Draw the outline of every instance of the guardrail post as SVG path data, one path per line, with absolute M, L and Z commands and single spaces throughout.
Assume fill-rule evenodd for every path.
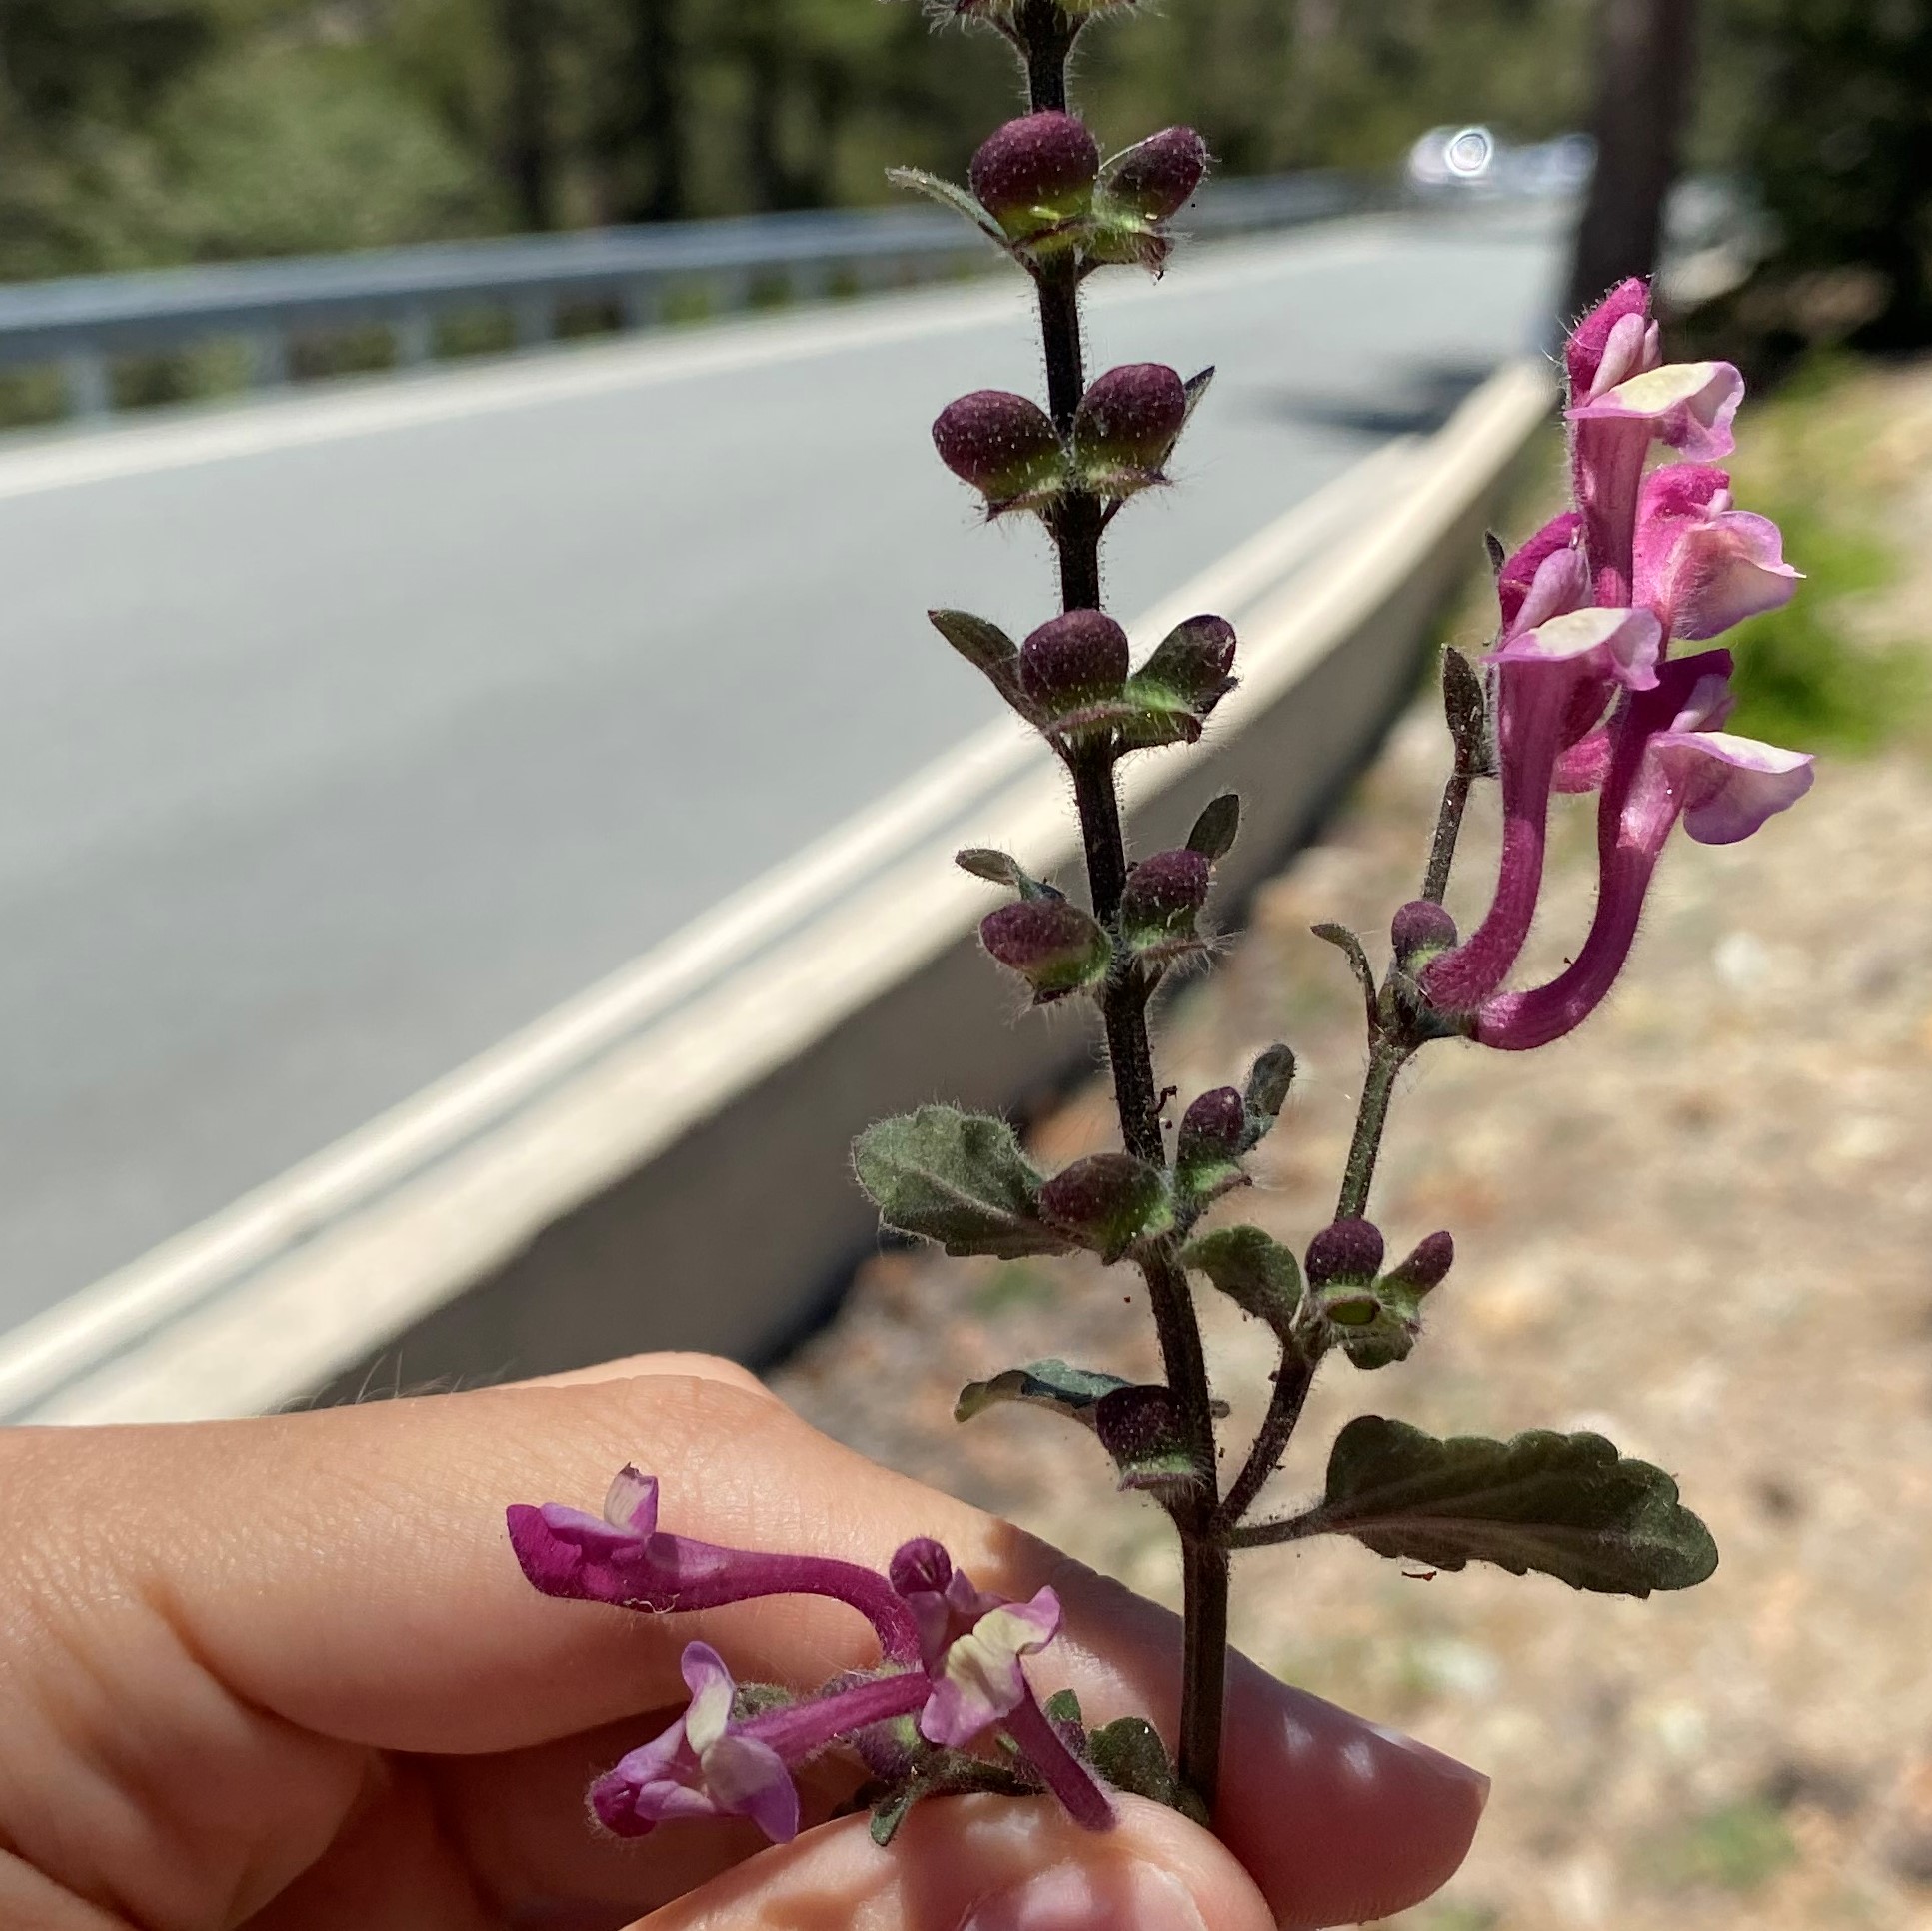
M 278 387 L 286 385 L 289 379 L 289 363 L 287 338 L 282 328 L 278 326 L 249 334 L 247 344 L 250 383 L 256 387 Z
M 619 304 L 623 327 L 628 330 L 646 330 L 658 326 L 663 320 L 665 291 L 663 282 L 658 277 L 641 277 L 624 284 L 619 293 Z
M 418 306 L 408 309 L 392 323 L 392 339 L 396 364 L 400 367 L 417 367 L 432 361 L 435 355 L 435 318 L 427 307 Z
M 549 290 L 520 293 L 512 298 L 510 305 L 515 343 L 518 348 L 527 348 L 543 344 L 551 338 L 554 328 L 554 298 Z
M 69 414 L 78 417 L 99 417 L 111 413 L 114 406 L 110 363 L 104 353 L 95 345 L 86 345 L 70 350 L 60 361 Z

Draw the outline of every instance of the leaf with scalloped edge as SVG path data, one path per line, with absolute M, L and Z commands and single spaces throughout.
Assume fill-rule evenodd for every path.
M 1519 1574 L 1535 1569 L 1583 1590 L 1637 1596 L 1694 1586 L 1714 1572 L 1719 1554 L 1705 1524 L 1679 1502 L 1677 1484 L 1663 1469 L 1626 1457 L 1601 1435 L 1533 1431 L 1502 1441 L 1476 1437 L 1438 1439 L 1402 1422 L 1371 1415 L 1350 1421 L 1333 1443 L 1323 1500 L 1276 1536 L 1256 1535 L 1254 1540 L 1297 1539 L 1315 1533 L 1347 1533 L 1378 1554 L 1453 1572 L 1478 1559 Z
M 854 1150 L 856 1174 L 889 1227 L 941 1243 L 950 1255 L 983 1254 L 1004 1258 L 1067 1251 L 1072 1242 L 1039 1219 L 1037 1208 L 1042 1182 L 1005 1120 L 930 1105 L 914 1113 L 877 1122 L 858 1138 Z

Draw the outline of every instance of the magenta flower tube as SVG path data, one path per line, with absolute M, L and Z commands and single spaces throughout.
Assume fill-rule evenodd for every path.
M 1650 612 L 1590 608 L 1562 615 L 1507 641 L 1489 660 L 1501 667 L 1503 835 L 1497 882 L 1488 914 L 1464 944 L 1434 960 L 1420 979 L 1430 1003 L 1449 1013 L 1470 1011 L 1499 986 L 1521 952 L 1534 918 L 1544 867 L 1548 807 L 1556 765 L 1579 691 L 1605 679 L 1638 689 L 1651 682 L 1661 631 Z

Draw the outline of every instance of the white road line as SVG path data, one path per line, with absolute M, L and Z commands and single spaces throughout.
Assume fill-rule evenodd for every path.
M 688 379 L 843 354 L 981 328 L 1012 313 L 1018 286 L 1007 282 L 969 291 L 951 289 L 874 298 L 851 308 L 723 322 L 694 332 L 546 351 L 472 368 L 378 379 L 158 421 L 77 432 L 0 450 L 0 501 Z M 1386 220 L 1370 218 L 1263 244 L 1220 244 L 1209 258 L 1173 272 L 1166 297 L 1204 295 L 1326 269 L 1386 251 L 1392 230 Z M 1118 283 L 1095 293 L 1102 309 L 1141 303 L 1155 292 L 1148 284 Z
M 528 1103 L 780 939 L 788 930 L 930 840 L 984 799 L 1047 765 L 1039 740 L 1014 720 L 1001 719 L 979 731 L 895 790 L 724 901 L 633 963 L 436 1083 L 216 1214 L 0 1337 L 0 1415 L 17 1412 L 69 1378 L 417 1173 Z M 1187 616 L 1211 609 L 1238 618 L 1388 494 L 1418 445 L 1406 437 L 1381 447 L 1168 597 L 1130 628 L 1142 650 Z

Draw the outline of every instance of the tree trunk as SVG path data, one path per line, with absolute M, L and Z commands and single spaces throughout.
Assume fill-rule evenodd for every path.
M 1595 303 L 1609 287 L 1630 276 L 1651 276 L 1657 268 L 1666 198 L 1678 171 L 1682 136 L 1691 100 L 1697 0 L 1599 0 L 1594 127 L 1598 159 L 1577 237 L 1567 299 L 1568 314 L 1577 315 Z
M 556 225 L 556 153 L 550 61 L 550 0 L 499 0 L 499 25 L 509 70 L 504 149 L 510 186 L 521 226 L 530 231 L 547 231 Z
M 639 136 L 651 182 L 640 209 L 643 219 L 661 221 L 680 219 L 687 213 L 686 146 L 685 121 L 687 78 L 680 0 L 638 0 L 636 19 L 639 90 Z

